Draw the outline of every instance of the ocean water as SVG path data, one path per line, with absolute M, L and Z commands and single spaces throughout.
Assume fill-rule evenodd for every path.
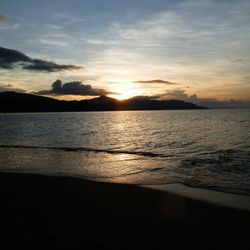
M 53 175 L 79 176 L 85 178 L 99 181 L 138 184 L 157 184 L 180 183 L 190 186 L 246 195 L 250 195 L 250 110 L 189 110 L 179 111 L 132 111 L 110 112 L 45 113 L 31 114 L 0 114 L 0 171 L 34 173 Z

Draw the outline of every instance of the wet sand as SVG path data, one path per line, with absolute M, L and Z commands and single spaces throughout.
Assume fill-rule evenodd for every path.
M 64 177 L 52 177 L 28 174 L 0 173 L 0 250 L 36 249 L 34 250 L 46 249 L 156 249 L 247 249 L 249 245 L 250 211 L 217 205 L 170 192 L 129 185 L 99 183 L 78 178 Z

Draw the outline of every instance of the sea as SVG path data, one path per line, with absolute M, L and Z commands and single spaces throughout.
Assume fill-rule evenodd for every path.
M 128 111 L 106 112 L 31 113 L 7 114 L 0 114 L 0 172 L 11 172 L 32 173 L 50 175 L 76 176 L 97 181 L 145 185 L 154 185 L 178 183 L 195 188 L 200 188 L 250 196 L 250 110 L 245 109 L 223 110 L 210 109 L 206 110 Z

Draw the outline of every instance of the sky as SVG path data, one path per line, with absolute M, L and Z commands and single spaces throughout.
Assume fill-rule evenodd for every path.
M 0 9 L 0 47 L 17 51 L 23 54 L 22 58 L 15 53 L 15 61 L 10 61 L 13 55 L 11 51 L 0 52 L 0 91 L 13 90 L 21 92 L 28 92 L 51 96 L 61 99 L 82 99 L 92 97 L 99 94 L 105 94 L 114 98 L 123 99 L 135 96 L 149 96 L 165 99 L 179 99 L 212 105 L 238 105 L 250 102 L 250 1 L 246 0 L 93 0 L 45 0 L 41 1 L 27 0 L 10 0 L 1 2 Z

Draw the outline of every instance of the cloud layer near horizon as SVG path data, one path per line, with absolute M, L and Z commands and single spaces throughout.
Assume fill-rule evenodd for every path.
M 12 84 L 4 84 L 0 83 L 0 92 L 11 91 L 15 92 L 24 93 L 28 91 L 23 88 L 16 86 L 15 86 Z
M 53 87 L 49 90 L 43 90 L 36 92 L 35 93 L 35 94 L 42 95 L 72 95 L 91 96 L 97 96 L 111 94 L 113 93 L 108 91 L 107 90 L 94 88 L 90 85 L 87 85 L 83 84 L 79 81 L 70 82 L 66 83 L 63 84 L 61 80 L 56 80 L 56 81 L 52 83 L 51 87 Z
M 38 59 L 33 59 L 20 52 L 16 50 L 8 49 L 1 47 L 0 48 L 0 68 L 5 69 L 14 69 L 19 67 L 23 69 L 36 71 L 49 72 L 54 72 L 66 70 L 80 69 L 81 67 L 80 66 L 59 64 L 49 61 Z
M 231 99 L 232 100 L 225 101 L 219 100 L 215 98 L 201 98 L 196 94 L 187 94 L 185 90 L 181 89 L 173 89 L 175 90 L 166 91 L 165 93 L 151 97 L 151 98 L 156 99 L 161 99 L 165 100 L 166 99 L 171 99 L 182 100 L 188 102 L 194 103 L 198 105 L 203 106 L 210 108 L 238 108 L 242 107 L 249 108 L 250 106 L 250 102 L 243 101 Z

